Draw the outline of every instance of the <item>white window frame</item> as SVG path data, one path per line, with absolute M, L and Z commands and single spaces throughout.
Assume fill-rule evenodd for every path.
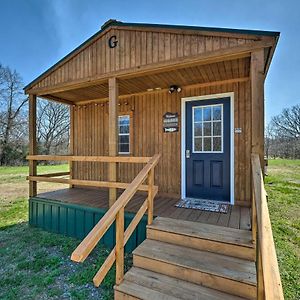
M 130 143 L 131 135 L 130 137 L 131 132 L 130 134 L 131 128 L 131 118 L 130 114 L 123 114 L 118 116 L 118 154 L 125 155 L 126 155 L 130 154 L 130 147 L 131 147 Z M 120 124 L 119 122 L 121 118 L 125 118 L 123 117 L 128 117 L 129 119 L 129 133 L 121 133 L 119 132 Z M 128 143 L 129 147 L 128 149 L 129 151 L 127 152 L 123 152 L 119 151 L 120 140 L 119 136 L 127 136 L 129 137 L 129 141 Z
M 224 150 L 223 145 L 224 134 L 223 131 L 223 104 L 221 103 L 219 104 L 205 105 L 193 106 L 192 109 L 192 152 L 195 153 L 223 153 Z M 212 151 L 214 150 L 208 151 L 202 151 L 204 150 L 199 151 L 195 151 L 194 142 L 195 142 L 194 129 L 194 123 L 195 125 L 194 117 L 194 113 L 195 109 L 199 108 L 200 106 L 202 109 L 202 121 L 197 122 L 202 124 L 203 125 L 204 123 L 208 123 L 212 124 L 211 131 L 211 136 L 207 136 L 203 135 L 201 136 L 202 142 L 202 149 L 204 148 L 203 141 L 205 137 L 211 138 L 211 149 L 213 149 L 213 138 L 216 137 L 221 137 L 221 151 Z M 220 120 L 216 120 L 216 122 L 220 122 L 221 120 L 221 136 L 214 136 L 213 133 L 213 126 L 214 120 L 212 119 L 209 121 L 203 121 L 203 108 L 208 107 L 213 107 L 216 106 L 221 106 L 221 118 Z M 213 113 L 211 111 L 211 118 L 213 117 Z M 203 132 L 203 127 L 202 129 L 202 134 Z

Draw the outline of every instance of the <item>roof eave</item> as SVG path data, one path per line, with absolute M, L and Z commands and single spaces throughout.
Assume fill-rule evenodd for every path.
M 275 41 L 273 46 L 271 47 L 270 52 L 268 58 L 266 62 L 265 69 L 265 76 L 266 76 L 268 72 L 274 55 L 275 51 L 276 48 L 280 37 L 280 34 L 279 34 L 275 37 Z

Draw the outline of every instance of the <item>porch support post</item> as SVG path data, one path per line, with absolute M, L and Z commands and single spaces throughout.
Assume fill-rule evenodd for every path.
M 109 156 L 117 156 L 118 138 L 118 100 L 118 83 L 115 77 L 109 79 Z M 117 163 L 109 163 L 109 167 L 108 174 L 109 181 L 117 181 Z M 114 188 L 109 188 L 109 208 L 113 205 L 117 198 L 117 190 Z
M 69 153 L 70 155 L 74 155 L 74 105 L 70 105 L 69 107 L 70 119 L 69 140 Z M 73 172 L 74 162 L 70 161 L 69 162 L 69 167 L 70 175 L 70 179 L 73 179 Z M 69 188 L 73 188 L 75 186 L 71 184 L 70 183 Z
M 37 153 L 36 131 L 36 95 L 29 94 L 29 99 L 29 155 L 36 155 Z M 29 175 L 32 176 L 36 176 L 37 174 L 37 162 L 34 160 L 29 160 Z M 31 197 L 36 196 L 37 192 L 37 182 L 33 181 L 29 181 L 29 197 Z
M 263 169 L 264 166 L 264 83 L 265 79 L 264 68 L 264 49 L 260 49 L 251 53 L 251 84 L 252 106 L 252 152 L 259 154 L 261 165 Z

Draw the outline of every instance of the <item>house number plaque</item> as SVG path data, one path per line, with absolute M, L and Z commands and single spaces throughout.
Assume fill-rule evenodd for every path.
M 178 119 L 179 121 L 178 113 L 176 113 L 166 112 L 163 116 L 163 132 L 166 133 L 178 132 L 179 128 L 179 124 Z

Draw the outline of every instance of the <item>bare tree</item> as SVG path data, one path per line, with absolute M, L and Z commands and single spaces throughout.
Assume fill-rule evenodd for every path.
M 272 122 L 277 132 L 279 132 L 281 136 L 287 137 L 296 138 L 300 137 L 300 106 L 299 104 L 289 108 L 285 108 L 280 115 L 276 116 L 272 118 Z
M 300 105 L 296 105 L 290 108 L 285 108 L 282 113 L 272 118 L 270 123 L 266 129 L 266 155 L 270 155 L 274 157 L 291 158 L 300 158 Z
M 27 122 L 24 113 L 24 111 L 28 98 L 24 96 L 22 88 L 23 88 L 22 80 L 19 74 L 15 70 L 13 71 L 8 67 L 4 67 L 0 64 L 0 164 L 2 165 L 11 163 L 13 160 L 18 159 L 22 156 L 22 146 L 23 148 L 26 134 Z
M 37 137 L 39 148 L 39 152 L 43 154 L 58 153 L 67 153 L 68 149 L 69 139 L 69 132 L 70 124 L 69 113 L 69 109 L 66 105 L 49 101 L 45 101 L 40 99 L 38 101 L 37 126 Z
M 274 129 L 272 125 L 272 123 L 271 123 L 267 125 L 265 129 L 265 154 L 268 160 L 270 153 L 270 149 L 272 146 L 274 138 Z

